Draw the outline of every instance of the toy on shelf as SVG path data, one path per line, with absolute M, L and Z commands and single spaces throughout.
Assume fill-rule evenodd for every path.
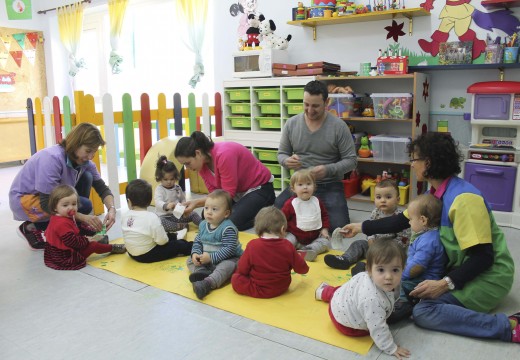
M 387 5 L 386 5 L 384 0 L 374 0 L 374 4 L 372 8 L 372 11 L 386 11 L 387 9 Z
M 260 33 L 260 23 L 265 19 L 263 15 L 261 15 L 257 18 L 256 14 L 250 14 L 248 17 L 248 28 L 246 32 L 247 38 L 244 45 L 244 50 L 255 50 L 261 50 L 259 37 Z
M 368 136 L 363 136 L 361 139 L 361 145 L 358 151 L 358 153 L 359 157 L 366 158 L 370 157 L 371 155 L 371 151 L 369 145 L 368 146 L 369 142 Z
M 276 26 L 273 20 L 267 20 L 261 14 L 260 18 L 259 31 L 259 36 L 261 40 L 260 44 L 262 48 L 271 49 L 275 49 L 284 50 L 288 48 L 288 44 L 292 37 L 290 34 L 285 38 L 283 38 L 274 33 Z
M 306 11 L 304 6 L 303 3 L 304 2 L 298 2 L 297 13 L 296 11 L 296 16 L 295 20 L 305 20 L 306 17 L 305 14 Z
M 379 49 L 379 56 L 377 60 L 377 71 L 379 75 L 394 74 L 400 75 L 408 73 L 408 56 L 401 56 L 399 49 L 399 55 L 394 56 L 391 50 L 388 55 L 381 53 L 381 49 Z

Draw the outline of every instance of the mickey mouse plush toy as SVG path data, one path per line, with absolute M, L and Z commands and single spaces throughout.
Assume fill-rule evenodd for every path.
M 246 46 L 252 48 L 259 48 L 260 42 L 259 38 L 260 30 L 260 22 L 266 18 L 262 15 L 257 18 L 255 14 L 250 14 L 248 17 L 248 23 L 249 27 L 246 32 L 247 35 Z

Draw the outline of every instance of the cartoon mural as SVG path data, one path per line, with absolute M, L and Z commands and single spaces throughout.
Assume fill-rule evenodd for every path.
M 418 40 L 419 45 L 424 52 L 436 56 L 439 52 L 440 43 L 448 40 L 450 31 L 453 30 L 460 41 L 467 41 L 473 43 L 472 50 L 472 59 L 478 58 L 484 51 L 486 46 L 486 42 L 478 38 L 475 32 L 470 27 L 473 22 L 482 29 L 490 31 L 494 28 L 503 31 L 508 35 L 515 33 L 520 26 L 520 21 L 514 16 L 510 10 L 499 10 L 487 13 L 476 9 L 470 4 L 471 0 L 446 0 L 445 6 L 441 11 L 439 17 L 441 22 L 438 28 L 431 36 L 431 42 L 424 39 Z M 435 0 L 427 0 L 419 6 L 429 11 L 434 10 L 433 4 Z
M 237 30 L 237 35 L 239 39 L 244 39 L 247 30 L 249 28 L 248 19 L 250 14 L 254 14 L 257 19 L 261 14 L 257 12 L 258 4 L 258 0 L 239 0 L 238 3 L 233 3 L 230 7 L 230 13 L 233 17 L 237 16 L 241 13 L 242 14 L 239 21 L 239 26 Z

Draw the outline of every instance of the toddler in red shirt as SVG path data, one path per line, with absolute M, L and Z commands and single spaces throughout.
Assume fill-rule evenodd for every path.
M 231 279 L 232 287 L 237 293 L 257 298 L 270 298 L 278 296 L 287 291 L 291 282 L 291 273 L 292 269 L 299 274 L 306 274 L 309 270 L 308 265 L 292 244 L 284 238 L 285 231 L 287 224 L 284 214 L 277 208 L 271 206 L 261 209 L 255 218 L 255 231 L 259 238 L 250 241 L 240 259 L 236 270 Z

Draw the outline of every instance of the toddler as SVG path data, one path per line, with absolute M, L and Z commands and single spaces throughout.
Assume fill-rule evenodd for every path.
M 443 246 L 440 239 L 439 229 L 442 207 L 442 201 L 431 194 L 424 194 L 411 201 L 408 207 L 408 217 L 412 232 L 412 241 L 409 247 L 407 260 L 405 268 L 403 272 L 401 283 L 401 294 L 400 299 L 396 302 L 394 310 L 392 314 L 388 319 L 388 323 L 394 323 L 411 315 L 415 301 L 407 295 L 423 280 L 438 280 L 442 278 L 444 274 L 447 261 L 447 257 Z
M 333 287 L 325 283 L 320 284 L 315 293 L 315 298 L 329 303 L 329 315 L 336 328 L 342 333 L 348 336 L 363 336 L 370 335 L 379 349 L 387 354 L 392 355 L 399 359 L 410 356 L 409 350 L 401 347 L 395 343 L 386 321 L 392 312 L 395 300 L 395 292 L 398 291 L 406 256 L 403 248 L 393 241 L 388 241 L 381 239 L 376 239 L 370 247 L 367 253 L 367 271 L 359 273 L 340 287 Z
M 168 234 L 177 233 L 177 238 L 183 238 L 188 228 L 188 223 L 192 222 L 199 225 L 202 220 L 201 216 L 197 212 L 192 212 L 188 215 L 178 214 L 174 214 L 173 211 L 177 204 L 183 204 L 186 200 L 185 194 L 178 184 L 180 177 L 180 173 L 172 161 L 167 160 L 166 156 L 161 155 L 156 164 L 155 180 L 159 183 L 155 190 L 155 200 L 156 213 L 160 218 L 162 224 Z
M 147 181 L 140 179 L 136 179 L 129 182 L 125 190 L 127 202 L 129 210 L 123 214 L 121 222 L 123 235 L 127 250 L 131 258 L 139 262 L 146 263 L 150 263 L 164 260 L 175 257 L 179 255 L 190 255 L 193 243 L 188 241 L 176 238 L 175 234 L 169 236 L 164 229 L 158 216 L 154 213 L 146 210 L 151 203 L 152 197 L 152 187 Z
M 193 289 L 197 297 L 201 300 L 213 290 L 220 287 L 230 279 L 236 268 L 239 258 L 243 252 L 241 245 L 238 239 L 238 231 L 232 221 L 227 218 L 231 215 L 232 204 L 232 200 L 230 196 L 226 191 L 220 190 L 215 190 L 207 196 L 205 203 L 204 210 L 205 219 L 199 224 L 199 232 L 195 239 L 191 253 L 191 257 L 187 261 L 187 266 L 190 273 L 189 279 L 192 283 Z
M 288 199 L 283 206 L 281 211 L 285 214 L 287 221 L 287 232 L 286 237 L 295 247 L 295 248 L 303 253 L 306 261 L 314 261 L 318 254 L 328 251 L 329 247 L 329 236 L 328 227 L 330 226 L 328 215 L 326 209 L 319 199 L 313 195 L 316 188 L 315 178 L 309 169 L 303 169 L 295 172 L 291 177 L 290 182 L 291 190 L 295 195 Z
M 98 241 L 80 234 L 80 230 L 77 225 L 74 216 L 78 210 L 78 195 L 75 189 L 68 185 L 59 185 L 53 189 L 49 197 L 48 208 L 51 212 L 50 222 L 45 232 L 46 240 L 44 254 L 44 261 L 45 265 L 53 269 L 60 270 L 76 270 L 85 267 L 87 257 L 94 253 L 100 254 L 109 252 L 118 254 L 126 252 L 124 244 L 108 244 L 108 236 L 104 236 Z
M 409 241 L 410 233 L 409 228 L 396 234 L 380 234 L 373 236 L 369 236 L 366 241 L 363 239 L 354 241 L 343 255 L 326 255 L 324 259 L 325 263 L 332 268 L 345 270 L 355 264 L 357 265 L 351 271 L 352 275 L 365 270 L 366 266 L 364 262 L 358 262 L 365 258 L 369 245 L 376 239 L 392 239 L 405 249 L 407 248 Z M 399 189 L 395 181 L 390 179 L 384 179 L 375 185 L 374 191 L 375 195 L 374 201 L 376 208 L 371 212 L 370 220 L 378 219 L 398 214 L 402 212 L 398 208 L 399 198 Z M 342 237 L 340 232 L 341 228 L 337 228 L 333 234 L 333 240 L 337 237 Z
M 278 296 L 287 291 L 291 282 L 291 269 L 300 274 L 306 274 L 309 270 L 307 263 L 297 252 L 294 246 L 284 238 L 287 223 L 284 214 L 273 206 L 262 208 L 255 218 L 255 231 L 259 238 L 249 241 L 238 263 L 237 270 L 232 276 L 231 281 L 233 288 L 237 293 L 258 298 L 270 298 Z

